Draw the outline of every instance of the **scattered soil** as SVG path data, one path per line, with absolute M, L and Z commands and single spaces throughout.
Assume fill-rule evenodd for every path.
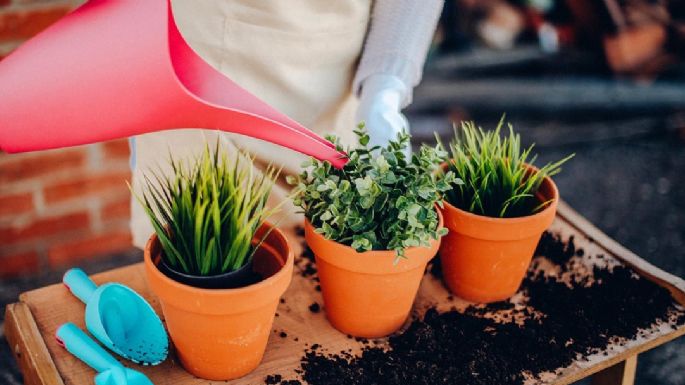
M 275 375 L 268 375 L 265 379 L 265 384 L 270 385 L 299 385 L 303 384 L 300 381 L 296 380 L 282 380 L 282 376 L 277 374 Z
M 299 268 L 301 276 L 306 278 L 311 277 L 317 282 L 318 282 L 317 272 L 314 253 L 313 253 L 304 240 L 302 242 L 302 247 L 303 251 L 300 258 L 296 259 L 296 264 Z M 295 231 L 298 236 L 304 238 L 304 228 L 298 226 Z M 320 287 L 317 283 L 317 291 L 320 291 Z
M 439 257 L 435 257 L 430 263 L 428 267 L 427 266 L 427 271 L 437 279 L 441 280 L 443 276 L 442 271 L 441 263 Z
M 609 345 L 638 337 L 654 325 L 667 323 L 674 327 L 685 322 L 685 313 L 677 307 L 668 290 L 638 276 L 625 266 L 595 267 L 591 269 L 578 269 L 580 258 L 585 252 L 575 247 L 573 237 L 564 243 L 559 236 L 546 233 L 540 241 L 533 264 L 522 286 L 524 302 L 513 303 L 508 301 L 469 307 L 462 311 L 439 312 L 430 308 L 421 319 L 415 320 L 404 333 L 390 337 L 386 345 L 364 344 L 361 355 L 355 357 L 347 352 L 328 354 L 316 344 L 301 358 L 300 378 L 311 385 L 422 384 L 506 385 L 523 384 L 526 379 L 570 365 L 574 361 L 588 355 L 603 352 Z M 544 259 L 556 265 L 558 273 L 555 277 L 547 276 L 537 267 Z M 301 384 L 300 380 L 276 380 L 270 375 L 266 384 L 293 385 Z M 440 263 L 434 263 L 429 271 L 437 277 L 441 276 Z M 508 316 L 491 317 L 504 314 Z

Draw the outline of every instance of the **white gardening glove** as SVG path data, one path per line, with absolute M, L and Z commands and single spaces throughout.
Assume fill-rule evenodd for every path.
M 390 140 L 395 140 L 402 131 L 409 133 L 409 123 L 401 112 L 402 102 L 407 92 L 407 86 L 397 76 L 377 74 L 368 77 L 362 82 L 361 89 L 360 103 L 357 111 L 356 120 L 365 123 L 370 139 L 369 147 L 377 146 L 386 147 Z M 410 157 L 411 151 L 411 146 L 407 146 L 406 152 Z

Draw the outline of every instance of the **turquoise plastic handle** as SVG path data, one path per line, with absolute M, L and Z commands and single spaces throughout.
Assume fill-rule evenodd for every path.
M 99 345 L 89 337 L 79 328 L 74 323 L 65 323 L 57 329 L 56 336 L 58 340 L 65 348 L 69 352 L 87 364 L 98 372 L 101 372 L 115 368 L 119 368 L 123 369 L 123 365 L 119 362 Z
M 66 272 L 63 278 L 63 282 L 75 296 L 79 298 L 83 303 L 88 303 L 93 294 L 96 290 L 97 286 L 88 276 L 84 271 L 78 268 L 73 268 Z

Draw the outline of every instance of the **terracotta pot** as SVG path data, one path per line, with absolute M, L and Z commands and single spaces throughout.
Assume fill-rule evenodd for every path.
M 280 298 L 290 284 L 293 267 L 293 252 L 286 238 L 279 230 L 274 228 L 256 252 L 253 261 L 254 270 L 265 278 L 257 283 L 244 287 L 229 289 L 203 289 L 176 282 L 159 271 L 161 247 L 156 235 L 152 236 L 146 246 L 144 254 L 145 271 L 150 288 L 159 298 L 168 330 L 182 365 L 189 372 L 201 378 L 212 380 L 228 380 L 242 377 L 256 368 L 262 359 Z M 255 238 L 259 238 L 273 225 L 265 224 L 259 230 Z
M 537 192 L 537 197 L 541 202 L 554 199 L 547 207 L 534 215 L 512 218 L 497 218 L 478 215 L 462 210 L 446 202 L 442 211 L 449 232 L 443 239 L 440 251 L 443 278 L 447 286 L 455 295 L 472 302 L 488 303 L 507 299 L 516 293 L 525 275 L 537 245 L 543 232 L 550 226 L 554 219 L 559 198 L 558 190 L 551 178 L 546 177 Z M 530 170 L 538 170 L 530 166 Z
M 394 251 L 372 251 L 360 253 L 348 246 L 326 239 L 323 235 L 315 233 L 309 221 L 305 219 L 305 237 L 308 245 L 314 253 L 323 297 L 326 316 L 332 325 L 341 332 L 357 337 L 372 338 L 387 336 L 400 328 L 409 315 L 427 264 L 435 256 L 440 244 L 440 240 L 432 241 L 430 247 L 413 247 L 406 250 L 406 258 L 395 264 L 396 255 Z M 438 211 L 441 228 L 443 224 L 442 217 Z

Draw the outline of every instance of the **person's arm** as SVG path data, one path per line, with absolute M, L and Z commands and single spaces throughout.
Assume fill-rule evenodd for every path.
M 357 120 L 365 122 L 373 145 L 385 145 L 402 130 L 409 130 L 408 124 L 400 110 L 412 102 L 412 90 L 421 81 L 424 62 L 445 0 L 375 0 L 370 26 L 361 59 L 353 84 L 353 90 L 360 98 L 360 104 L 357 114 Z

